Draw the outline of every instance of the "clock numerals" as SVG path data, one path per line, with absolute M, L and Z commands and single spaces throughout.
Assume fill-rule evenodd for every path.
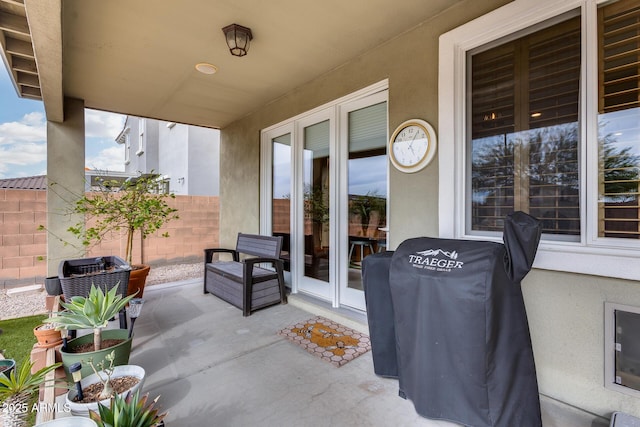
M 398 130 L 394 134 L 390 142 L 391 155 L 391 159 L 395 166 L 405 172 L 414 172 L 421 169 L 428 164 L 433 157 L 435 149 L 435 135 L 432 127 L 427 123 L 418 119 L 408 121 L 399 126 Z

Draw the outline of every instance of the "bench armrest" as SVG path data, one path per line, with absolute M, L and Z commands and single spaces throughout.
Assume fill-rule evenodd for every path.
M 239 261 L 239 255 L 237 251 L 232 249 L 222 248 L 207 248 L 209 249 L 204 249 L 204 261 L 206 265 L 206 263 L 210 263 L 212 262 L 213 254 L 216 253 L 231 253 L 234 261 Z
M 251 278 L 253 274 L 253 269 L 256 264 L 267 263 L 271 264 L 279 275 L 283 275 L 283 261 L 279 259 L 271 258 L 257 257 L 259 258 L 253 258 L 245 259 L 241 262 L 244 264 L 244 268 L 245 278 Z

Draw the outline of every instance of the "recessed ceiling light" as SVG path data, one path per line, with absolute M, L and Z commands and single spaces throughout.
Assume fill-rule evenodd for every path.
M 195 65 L 196 70 L 204 74 L 214 74 L 217 72 L 218 68 L 215 66 L 211 64 L 207 63 L 199 63 Z

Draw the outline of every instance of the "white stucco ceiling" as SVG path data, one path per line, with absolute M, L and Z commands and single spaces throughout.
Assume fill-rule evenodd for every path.
M 106 1 L 62 0 L 58 3 L 61 10 L 62 53 L 59 61 L 63 96 L 84 99 L 85 107 L 211 127 L 223 127 L 282 95 L 421 23 L 453 4 L 458 0 L 274 0 L 269 1 L 249 0 L 110 0 Z M 56 69 L 49 56 L 59 54 L 59 42 L 52 30 L 39 28 L 52 14 L 50 8 L 38 10 L 35 0 L 25 0 L 39 68 Z M 250 27 L 254 36 L 248 55 L 239 59 L 229 54 L 221 28 L 232 23 Z M 214 75 L 200 74 L 194 67 L 198 62 L 208 62 L 217 66 L 220 70 Z M 41 85 L 54 85 L 55 73 L 39 69 L 47 78 L 40 77 Z M 23 0 L 0 0 L 0 3 L 19 4 Z M 47 59 L 41 66 L 40 55 Z

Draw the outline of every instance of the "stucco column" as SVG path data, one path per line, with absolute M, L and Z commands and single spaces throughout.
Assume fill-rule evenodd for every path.
M 84 251 L 79 241 L 67 231 L 68 227 L 75 224 L 83 217 L 79 215 L 71 215 L 69 212 L 75 200 L 85 192 L 85 137 L 84 100 L 65 98 L 64 103 L 64 122 L 47 121 L 47 177 L 48 181 L 47 200 L 47 276 L 56 276 L 60 260 L 82 257 Z

